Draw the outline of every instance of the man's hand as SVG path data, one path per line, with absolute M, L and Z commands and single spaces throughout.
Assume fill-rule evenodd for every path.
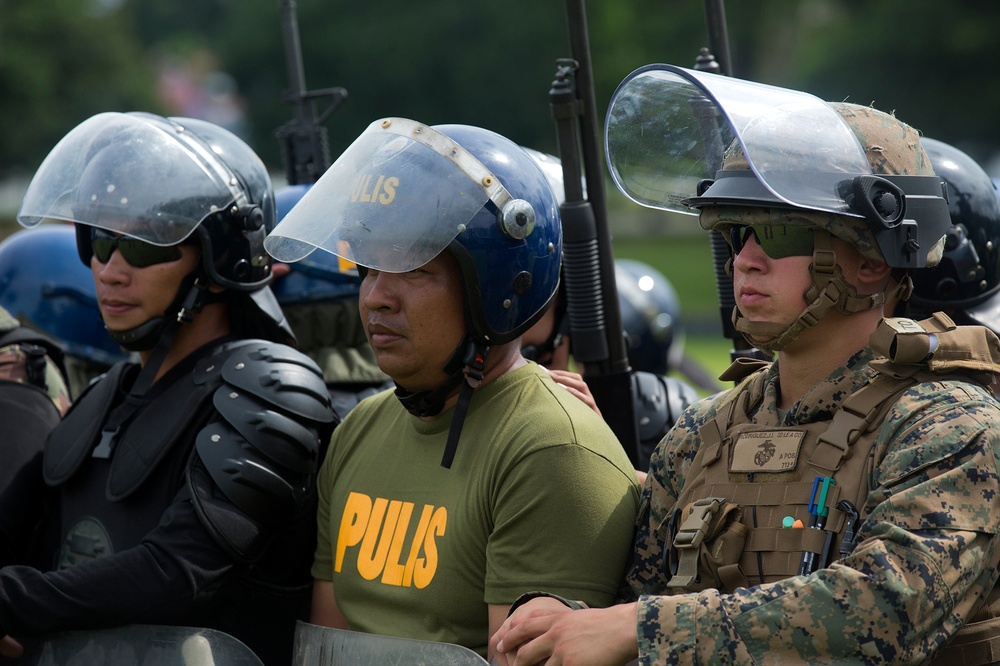
M 556 370 L 545 368 L 542 366 L 555 382 L 565 388 L 571 393 L 594 411 L 601 417 L 601 413 L 589 388 L 582 376 L 577 373 L 565 370 Z
M 18 658 L 22 656 L 23 652 L 23 646 L 17 641 L 8 635 L 0 638 L 0 656 L 7 658 Z
M 558 665 L 562 664 L 585 665 L 601 665 L 624 664 L 638 656 L 636 604 L 625 604 L 603 609 L 571 610 L 553 598 L 539 597 L 528 602 L 514 612 L 491 639 L 490 646 L 499 666 L 527 666 L 537 664 Z

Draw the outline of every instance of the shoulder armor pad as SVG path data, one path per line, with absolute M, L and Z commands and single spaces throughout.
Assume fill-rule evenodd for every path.
M 289 347 L 272 342 L 253 340 L 226 345 L 231 352 L 223 357 L 215 356 L 202 370 L 206 376 L 221 376 L 223 383 L 212 396 L 219 416 L 201 430 L 196 439 L 196 450 L 209 475 L 226 499 L 255 521 L 275 525 L 289 519 L 311 488 L 323 449 L 337 420 L 319 367 L 305 355 Z M 239 540 L 242 536 L 225 534 L 232 521 L 210 525 L 216 535 Z M 195 497 L 208 502 L 213 495 L 195 493 Z M 213 516 L 211 509 L 203 506 L 200 512 L 203 516 Z
M 980 326 L 957 326 L 945 313 L 937 312 L 932 317 L 920 321 L 904 318 L 889 318 L 882 320 L 870 339 L 870 346 L 885 359 L 875 361 L 870 365 L 880 372 L 894 376 L 907 376 L 921 370 L 927 370 L 938 375 L 954 374 L 965 375 L 974 380 L 989 384 L 992 376 L 1000 374 L 1000 339 L 988 328 Z
M 635 410 L 638 427 L 639 442 L 651 442 L 654 447 L 676 422 L 682 412 L 697 399 L 696 391 L 690 386 L 675 378 L 637 370 L 633 375 L 633 383 L 635 391 Z

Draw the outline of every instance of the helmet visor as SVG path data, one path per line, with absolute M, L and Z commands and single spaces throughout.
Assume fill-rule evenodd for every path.
M 779 200 L 794 206 L 852 215 L 844 199 L 842 183 L 872 172 L 858 139 L 836 111 L 820 99 L 805 93 L 659 63 L 640 68 L 625 78 L 612 97 L 605 127 L 605 145 L 609 168 L 616 185 L 626 196 L 643 206 L 697 215 L 689 200 L 697 196 L 699 182 L 714 178 L 722 166 L 726 151 L 739 146 L 756 178 Z
M 404 272 L 422 266 L 434 258 L 465 229 L 465 225 L 491 200 L 500 210 L 511 197 L 496 177 L 478 160 L 449 137 L 425 125 L 400 117 L 373 122 L 286 215 L 265 241 L 265 248 L 277 261 L 289 262 L 300 260 L 318 248 L 368 268 L 390 272 Z
M 178 122 L 146 113 L 101 113 L 87 120 L 68 133 L 49 153 L 30 183 L 16 218 L 24 227 L 32 227 L 47 219 L 79 223 L 130 236 L 157 245 L 171 245 L 183 241 L 208 215 L 245 200 L 245 195 L 236 177 L 216 155 L 212 148 Z

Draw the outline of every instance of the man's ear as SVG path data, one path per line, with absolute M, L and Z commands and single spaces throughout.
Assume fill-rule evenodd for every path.
M 860 274 L 866 276 L 866 279 L 874 281 L 881 279 L 890 273 L 891 269 L 886 262 L 882 260 L 864 259 L 859 270 Z

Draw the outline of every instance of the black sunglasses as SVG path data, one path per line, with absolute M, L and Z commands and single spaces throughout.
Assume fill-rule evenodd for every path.
M 123 259 L 132 266 L 136 268 L 143 268 L 158 264 L 176 261 L 183 257 L 179 246 L 175 245 L 165 246 L 159 246 L 137 239 L 125 236 L 117 236 L 100 229 L 92 228 L 91 241 L 94 255 L 100 263 L 107 263 L 116 249 L 120 252 Z
M 773 259 L 778 259 L 793 256 L 811 256 L 814 248 L 813 228 L 803 226 L 764 225 L 732 225 L 729 230 L 729 238 L 734 254 L 739 254 L 752 234 L 765 253 Z

